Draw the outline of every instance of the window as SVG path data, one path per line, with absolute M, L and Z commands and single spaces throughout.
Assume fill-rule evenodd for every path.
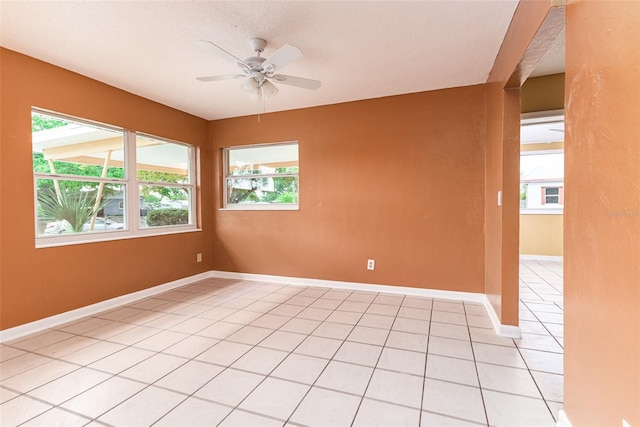
M 118 128 L 63 116 L 34 109 L 32 113 L 32 148 L 36 214 L 36 246 L 44 246 L 131 237 L 142 235 L 187 231 L 196 229 L 194 221 L 194 171 L 195 148 L 188 145 L 145 135 Z
M 231 209 L 265 209 L 286 210 L 299 209 L 299 175 L 298 144 L 294 142 L 286 143 L 268 144 L 227 148 L 223 150 L 225 183 L 224 188 L 224 208 Z
M 542 205 L 548 204 L 552 204 L 561 205 L 563 201 L 562 199 L 563 187 L 542 187 Z
M 521 212 L 525 214 L 533 213 L 538 214 L 557 214 L 561 213 L 564 202 L 564 155 L 562 151 L 555 150 L 551 151 L 521 151 L 520 182 L 520 204 Z
M 140 227 L 144 228 L 183 224 L 193 224 L 194 218 L 192 206 L 194 205 L 194 178 L 192 174 L 193 147 L 148 136 L 137 135 L 136 140 L 136 154 L 137 164 L 136 173 L 139 194 L 142 198 Z

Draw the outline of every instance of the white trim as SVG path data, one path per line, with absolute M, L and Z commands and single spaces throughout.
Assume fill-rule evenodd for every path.
M 529 150 L 523 151 L 522 149 L 520 154 L 522 156 L 534 155 L 555 154 L 563 154 L 564 152 L 564 148 L 555 148 L 557 149 L 537 150 Z M 547 143 L 542 142 L 540 143 L 529 143 L 531 144 L 530 145 L 537 144 L 549 144 Z M 559 141 L 558 143 L 564 143 L 560 141 Z M 529 145 L 528 143 L 524 145 Z
M 325 287 L 374 292 L 381 292 L 423 297 L 480 303 L 484 305 L 497 335 L 508 338 L 521 338 L 522 334 L 519 326 L 505 325 L 501 324 L 499 319 L 489 300 L 485 294 L 409 287 L 349 282 L 302 278 L 242 273 L 211 270 L 212 277 L 243 280 L 251 280 L 292 285 Z
M 482 304 L 486 295 L 478 293 L 451 291 L 429 289 L 388 285 L 314 279 L 245 273 L 211 270 L 211 277 L 231 279 L 248 280 L 277 283 L 300 286 L 313 286 L 373 292 L 381 292 L 395 294 L 462 301 L 473 302 Z
M 563 215 L 563 209 L 561 208 L 537 209 L 538 208 L 521 208 L 520 211 L 520 215 Z
M 538 260 L 557 261 L 563 261 L 563 256 L 540 255 L 539 255 L 523 254 L 519 254 L 520 259 L 531 260 Z
M 564 109 L 556 109 L 554 110 L 538 111 L 526 113 L 521 113 L 521 124 L 527 125 L 525 124 L 545 123 L 554 121 L 559 120 L 564 120 Z
M 166 283 L 139 291 L 120 296 L 42 319 L 22 325 L 0 331 L 0 343 L 15 339 L 66 323 L 110 309 L 117 307 L 163 292 L 211 277 L 210 272 L 204 272 L 196 275 Z
M 198 281 L 213 277 L 231 279 L 258 281 L 300 286 L 309 286 L 326 287 L 359 291 L 379 292 L 431 298 L 470 302 L 482 304 L 485 308 L 491 320 L 495 331 L 499 336 L 511 338 L 522 338 L 520 327 L 500 324 L 499 318 L 485 294 L 479 293 L 440 290 L 388 285 L 291 277 L 245 273 L 212 270 L 206 272 L 114 298 L 1 331 L 0 332 L 0 343 L 18 338 L 66 323 L 157 294 Z
M 36 249 L 56 247 L 112 241 L 121 240 L 143 238 L 155 236 L 161 236 L 194 232 L 202 232 L 202 228 L 198 228 L 194 225 L 176 225 L 174 226 L 167 226 L 155 227 L 147 229 L 140 229 L 139 233 L 134 234 L 129 230 L 119 230 L 99 232 L 85 233 L 77 235 L 69 234 L 65 236 L 73 240 L 62 240 L 49 237 L 36 237 Z M 83 238 L 78 240 L 79 237 Z
M 252 203 L 228 204 L 223 208 L 219 208 L 220 211 L 261 211 L 270 210 L 291 211 L 295 211 L 299 210 L 299 204 L 271 203 L 262 202 L 264 203 L 255 202 L 257 203 Z
M 500 320 L 493 306 L 488 298 L 485 294 L 482 294 L 483 298 L 483 303 L 486 310 L 493 326 L 494 330 L 498 336 L 508 338 L 512 338 L 517 339 L 522 338 L 522 334 L 521 329 L 517 326 L 509 325 L 505 325 L 501 324 Z
M 275 174 L 237 175 L 232 175 L 229 171 L 230 153 L 235 150 L 246 150 L 257 149 L 271 146 L 275 147 L 289 145 L 296 146 L 298 166 L 299 167 L 299 140 L 289 140 L 291 141 L 274 142 L 233 146 L 223 148 L 223 180 L 225 181 L 222 187 L 223 197 L 221 211 L 263 211 L 276 211 L 280 210 L 285 211 L 295 211 L 299 210 L 299 203 L 269 203 L 265 202 L 251 203 L 228 203 L 228 187 L 227 183 L 228 179 L 259 178 L 292 177 L 296 179 L 296 185 L 299 199 L 300 196 L 299 173 L 299 168 L 297 173 Z
M 558 415 L 558 420 L 556 423 L 556 427 L 572 427 L 572 425 L 569 420 L 566 413 L 563 409 L 560 409 Z

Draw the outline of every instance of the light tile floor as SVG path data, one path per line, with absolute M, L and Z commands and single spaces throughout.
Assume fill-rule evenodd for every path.
M 0 345 L 0 426 L 103 426 L 172 426 L 211 425 L 234 426 L 474 426 L 551 426 L 562 403 L 562 262 L 522 260 L 521 267 L 521 307 L 524 335 L 522 341 L 496 337 L 482 305 L 387 294 L 216 279 L 203 281 L 24 338 Z

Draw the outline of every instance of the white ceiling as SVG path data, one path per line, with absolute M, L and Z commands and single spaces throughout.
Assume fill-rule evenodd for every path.
M 0 45 L 32 56 L 208 120 L 337 103 L 356 100 L 482 83 L 486 81 L 518 2 L 514 0 L 488 1 L 288 1 L 282 2 L 210 1 L 1 1 L 0 6 Z M 269 43 L 263 56 L 268 56 L 285 43 L 297 46 L 306 56 L 282 69 L 283 73 L 322 81 L 322 87 L 315 92 L 279 84 L 280 94 L 264 103 L 249 100 L 240 88 L 241 80 L 202 83 L 195 80 L 196 76 L 235 74 L 239 68 L 196 46 L 196 40 L 209 40 L 242 59 L 252 55 L 248 42 L 253 37 L 265 38 Z
M 564 119 L 562 115 L 557 117 L 550 117 L 548 121 L 544 121 L 526 124 L 523 122 L 521 126 L 521 135 L 520 140 L 521 144 L 547 143 L 560 142 L 564 142 Z

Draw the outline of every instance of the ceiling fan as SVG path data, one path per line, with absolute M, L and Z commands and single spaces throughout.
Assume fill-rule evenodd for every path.
M 253 38 L 249 42 L 255 56 L 249 57 L 243 61 L 211 42 L 202 40 L 198 42 L 199 46 L 240 67 L 243 74 L 196 77 L 200 81 L 207 82 L 232 79 L 244 79 L 242 87 L 252 99 L 264 100 L 275 96 L 278 92 L 278 88 L 271 82 L 312 90 L 318 89 L 321 85 L 321 81 L 275 73 L 290 63 L 304 56 L 298 47 L 286 44 L 279 49 L 268 58 L 264 58 L 260 56 L 268 43 L 263 39 Z

